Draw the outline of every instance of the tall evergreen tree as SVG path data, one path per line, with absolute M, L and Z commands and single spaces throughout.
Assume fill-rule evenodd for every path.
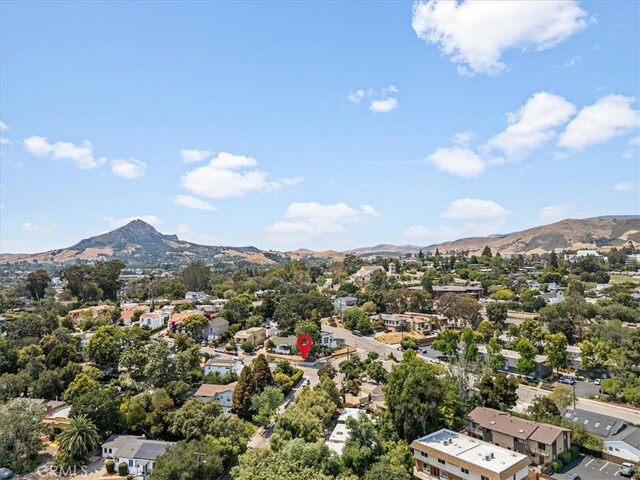
M 255 382 L 252 369 L 250 366 L 246 366 L 242 371 L 238 379 L 236 387 L 233 396 L 233 408 L 239 417 L 244 418 L 251 418 L 252 400 L 252 396 L 258 393 Z
M 261 393 L 266 387 L 274 385 L 273 377 L 269 367 L 268 362 L 264 354 L 260 354 L 257 358 L 253 360 L 253 377 L 256 390 L 256 393 Z

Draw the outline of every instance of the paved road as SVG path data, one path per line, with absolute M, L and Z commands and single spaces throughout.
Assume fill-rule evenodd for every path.
M 576 401 L 576 408 L 621 419 L 636 424 L 640 424 L 640 411 L 615 405 L 608 404 L 594 400 L 579 398 Z M 524 408 L 533 402 L 535 396 L 548 395 L 550 391 L 527 386 L 520 386 L 517 391 L 519 399 L 519 404 L 520 408 Z
M 575 459 L 559 473 L 554 473 L 552 478 L 565 479 L 567 474 L 574 474 L 585 480 L 599 480 L 624 479 L 619 474 L 619 466 L 609 462 L 589 456 L 580 455 Z

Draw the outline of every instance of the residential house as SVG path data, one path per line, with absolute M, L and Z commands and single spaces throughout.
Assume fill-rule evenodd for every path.
M 204 370 L 205 375 L 207 374 L 216 372 L 222 375 L 228 374 L 232 371 L 239 375 L 244 367 L 243 363 L 239 358 L 228 355 L 218 355 L 218 356 L 211 358 L 205 363 Z
M 144 313 L 140 315 L 139 324 L 147 327 L 154 330 L 164 327 L 170 317 L 168 313 L 160 312 L 153 312 L 149 313 Z
M 267 336 L 267 330 L 263 327 L 253 327 L 237 332 L 234 336 L 237 346 L 246 342 L 250 342 L 255 346 L 262 344 L 266 340 Z
M 582 369 L 581 360 L 581 348 L 576 345 L 568 345 L 566 349 L 567 351 L 567 362 L 569 367 L 576 371 L 580 370 Z
M 296 336 L 279 337 L 275 336 L 270 339 L 275 345 L 272 350 L 275 353 L 287 355 L 290 355 L 294 346 L 296 346 L 297 338 Z
M 603 458 L 609 461 L 616 463 L 630 462 L 635 463 L 640 462 L 640 428 L 630 425 L 626 422 L 617 418 L 599 414 L 590 411 L 575 409 L 577 410 L 561 409 L 562 418 L 574 425 L 580 425 L 588 432 L 599 436 L 603 441 Z
M 210 341 L 214 340 L 229 328 L 229 322 L 225 319 L 221 317 L 213 317 L 209 319 L 206 327 L 204 327 L 201 333 L 201 338 L 204 338 Z
M 204 301 L 210 298 L 210 295 L 206 294 L 205 292 L 199 291 L 189 291 L 185 293 L 185 300 L 196 301 Z
M 184 311 L 171 314 L 169 320 L 168 324 L 168 328 L 175 331 L 175 330 L 180 329 L 181 323 L 187 318 L 192 315 L 199 315 L 200 313 L 196 310 L 187 310 L 189 311 Z
M 376 271 L 381 270 L 386 273 L 384 267 L 377 265 L 371 266 L 362 266 L 352 277 L 356 283 L 368 284 L 371 280 L 371 275 Z
M 560 303 L 564 301 L 564 293 L 561 291 L 556 291 L 554 292 L 549 292 L 540 294 L 540 296 L 544 299 L 547 304 L 555 304 Z
M 90 316 L 91 318 L 95 318 L 102 315 L 111 315 L 115 311 L 115 307 L 111 305 L 98 305 L 84 308 L 77 309 L 69 311 L 70 318 L 76 322 L 80 321 L 86 316 Z
M 478 298 L 482 298 L 484 295 L 484 290 L 481 285 L 437 285 L 433 287 L 433 292 L 436 299 L 448 293 L 455 294 L 469 295 Z
M 234 382 L 227 385 L 207 384 L 202 384 L 195 393 L 193 398 L 206 402 L 213 400 L 219 403 L 223 409 L 225 415 L 229 415 L 232 409 L 233 395 L 237 382 Z
M 168 447 L 175 444 L 175 442 L 158 441 L 132 435 L 111 435 L 102 446 L 102 458 L 111 458 L 114 460 L 116 467 L 121 463 L 127 464 L 129 474 L 137 475 L 141 475 L 143 479 L 147 479 L 149 474 L 154 467 L 156 462 L 156 458 L 164 454 Z
M 411 443 L 414 459 L 414 478 L 422 480 L 436 480 L 443 479 L 460 480 L 464 479 L 481 480 L 524 480 L 528 478 L 530 460 L 527 455 L 515 452 L 469 436 L 446 429 L 442 429 L 415 440 Z
M 522 374 L 522 372 L 519 372 L 516 365 L 520 355 L 517 351 L 505 349 L 500 351 L 503 358 L 503 367 L 500 369 L 511 373 Z M 553 372 L 552 368 L 546 365 L 547 357 L 546 355 L 536 355 L 535 360 L 535 369 L 533 376 L 540 378 L 544 378 L 552 374 Z M 485 345 L 478 345 L 478 352 L 482 360 L 486 362 L 490 359 Z
M 332 333 L 324 331 L 321 331 L 320 342 L 320 346 L 325 347 L 327 347 L 333 349 L 337 349 L 338 347 L 338 343 L 337 339 L 334 338 Z
M 337 423 L 329 438 L 326 443 L 329 448 L 337 454 L 340 455 L 344 448 L 346 441 L 349 436 L 349 430 L 347 426 L 347 418 L 356 418 L 360 415 L 366 415 L 366 411 L 356 408 L 344 408 L 338 419 Z
M 383 313 L 371 316 L 372 321 L 382 321 L 384 325 L 385 329 L 396 331 L 403 330 L 412 330 L 427 334 L 431 333 L 434 325 L 442 320 L 447 321 L 446 317 L 434 315 L 418 313 L 407 312 L 400 314 L 383 314 Z
M 373 410 L 382 408 L 384 404 L 384 395 L 382 386 L 371 383 L 362 383 L 360 387 L 359 395 L 354 395 L 346 392 L 344 404 L 347 407 L 353 407 L 362 408 L 367 407 Z
M 357 305 L 358 299 L 355 297 L 348 296 L 344 297 L 337 297 L 334 301 L 334 305 L 337 311 L 342 312 L 345 308 Z
M 545 464 L 557 459 L 560 454 L 570 449 L 571 445 L 571 430 L 553 425 L 531 421 L 512 416 L 508 413 L 485 407 L 477 407 L 467 415 L 467 431 L 472 436 L 516 452 L 528 455 L 534 464 Z

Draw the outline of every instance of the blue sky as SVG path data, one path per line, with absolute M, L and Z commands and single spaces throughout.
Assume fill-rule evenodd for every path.
M 513 231 L 566 218 L 639 213 L 640 141 L 640 3 L 636 2 L 227 2 L 0 2 L 1 252 L 34 252 L 67 246 L 138 217 L 148 220 L 161 231 L 204 244 L 247 245 L 284 250 L 299 248 L 342 249 L 384 243 L 425 245 L 461 237 Z

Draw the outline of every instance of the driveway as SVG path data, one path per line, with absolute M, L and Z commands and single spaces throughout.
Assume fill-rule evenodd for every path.
M 559 473 L 554 474 L 552 478 L 564 479 L 568 473 L 580 476 L 582 480 L 604 480 L 621 479 L 619 472 L 619 466 L 601 459 L 598 459 L 593 457 L 580 455 Z

